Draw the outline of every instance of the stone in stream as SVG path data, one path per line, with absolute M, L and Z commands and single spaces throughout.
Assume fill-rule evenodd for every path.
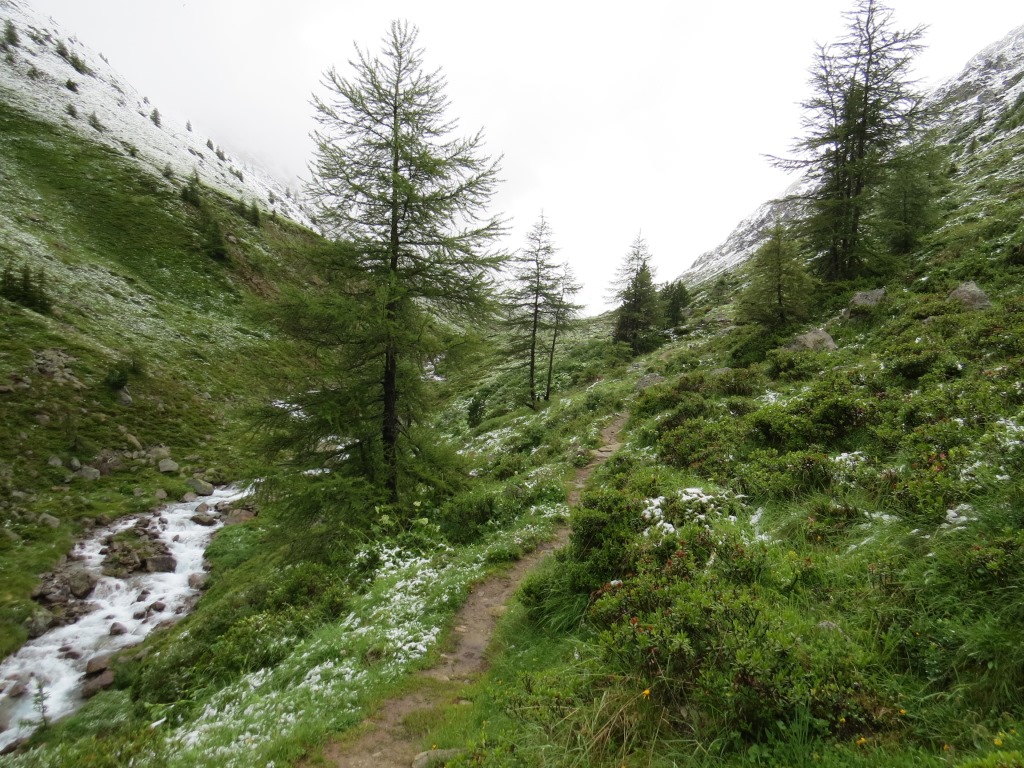
M 168 555 L 147 556 L 143 561 L 145 569 L 148 573 L 163 572 L 174 573 L 177 563 L 173 557 Z
M 216 519 L 209 515 L 199 513 L 191 516 L 190 520 L 198 525 L 207 526 L 212 526 L 216 523 Z
M 190 477 L 187 481 L 188 485 L 200 496 L 209 496 L 213 494 L 214 489 L 212 484 L 198 477 Z
M 208 574 L 196 572 L 189 575 L 188 580 L 188 585 L 191 589 L 202 590 L 206 588 L 208 581 Z
M 116 636 L 123 635 L 127 633 L 127 627 L 123 624 L 119 622 L 113 622 L 110 627 L 109 634 L 112 636 Z
M 76 568 L 68 573 L 67 580 L 68 589 L 74 597 L 82 599 L 91 594 L 96 585 L 98 580 L 96 576 L 82 568 Z
M 110 669 L 106 669 L 97 676 L 87 680 L 82 687 L 82 697 L 88 699 L 100 692 L 102 690 L 111 686 L 114 681 L 114 671 Z
M 166 604 L 162 601 L 157 600 L 149 606 L 148 610 L 155 612 L 163 612 L 166 608 Z
M 88 676 L 97 674 L 109 668 L 111 659 L 111 654 L 103 654 L 92 657 L 87 663 L 85 673 Z

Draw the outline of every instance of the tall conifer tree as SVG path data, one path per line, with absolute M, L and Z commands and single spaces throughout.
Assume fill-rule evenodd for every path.
M 422 363 L 440 354 L 438 324 L 456 327 L 492 310 L 493 271 L 501 266 L 504 257 L 487 249 L 503 229 L 501 219 L 484 213 L 498 182 L 498 162 L 484 155 L 482 132 L 456 139 L 456 122 L 446 116 L 449 105 L 441 72 L 426 69 L 415 26 L 393 21 L 377 57 L 357 47 L 350 79 L 331 68 L 323 78 L 324 96 L 314 96 L 317 123 L 316 151 L 309 191 L 325 234 L 341 243 L 333 267 L 346 306 L 347 328 L 337 328 L 335 319 L 327 319 L 323 342 L 341 347 L 352 363 L 351 381 L 339 387 L 351 409 L 352 434 L 363 432 L 360 426 L 376 420 L 376 439 L 359 433 L 360 450 L 381 457 L 383 487 L 390 502 L 399 501 L 402 462 L 410 453 L 402 448 L 417 414 L 417 393 L 422 384 Z

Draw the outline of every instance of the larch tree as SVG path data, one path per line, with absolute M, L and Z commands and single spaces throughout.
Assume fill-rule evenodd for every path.
M 893 29 L 893 11 L 877 0 L 857 0 L 853 10 L 847 13 L 847 32 L 836 44 L 819 46 L 811 73 L 812 96 L 804 105 L 804 136 L 796 141 L 796 159 L 775 159 L 782 167 L 804 170 L 814 183 L 805 230 L 807 240 L 818 256 L 819 272 L 828 280 L 847 279 L 861 272 L 870 255 L 864 226 L 870 210 L 873 193 L 886 178 L 887 164 L 898 147 L 916 133 L 926 116 L 920 96 L 909 76 L 914 57 L 922 48 L 923 26 L 906 31 Z
M 583 286 L 577 282 L 571 268 L 566 263 L 562 268 L 557 280 L 557 286 L 549 309 L 550 339 L 548 347 L 547 374 L 543 399 L 549 401 L 553 390 L 556 349 L 560 337 L 572 324 L 578 312 L 582 307 L 578 304 L 574 303 L 573 299 Z
M 529 406 L 534 409 L 539 398 L 537 379 L 538 366 L 543 358 L 543 338 L 549 329 L 553 318 L 553 308 L 559 288 L 559 270 L 554 258 L 557 249 L 554 245 L 551 227 L 542 213 L 526 237 L 526 246 L 512 259 L 509 284 L 503 298 L 506 316 L 506 324 L 511 336 L 509 352 L 513 359 L 526 359 L 528 399 Z
M 316 145 L 309 190 L 323 234 L 339 243 L 339 287 L 345 294 L 347 326 L 341 327 L 330 318 L 323 341 L 343 346 L 359 370 L 353 385 L 361 388 L 358 398 L 349 393 L 342 398 L 366 421 L 375 421 L 385 496 L 391 503 L 398 502 L 409 427 L 417 419 L 417 390 L 422 386 L 424 363 L 444 353 L 439 340 L 492 310 L 495 272 L 505 259 L 489 247 L 504 230 L 502 219 L 485 212 L 498 182 L 498 161 L 484 154 L 482 132 L 456 138 L 457 123 L 447 116 L 446 82 L 439 70 L 426 70 L 416 27 L 399 20 L 391 23 L 378 56 L 357 47 L 349 78 L 330 68 L 323 79 L 324 96 L 315 95 Z

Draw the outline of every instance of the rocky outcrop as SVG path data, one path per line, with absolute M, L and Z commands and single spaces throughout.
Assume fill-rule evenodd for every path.
M 818 329 L 797 336 L 790 344 L 786 345 L 785 349 L 793 351 L 832 351 L 838 348 L 833 339 L 824 329 Z
M 963 283 L 947 295 L 950 300 L 956 301 L 963 305 L 964 308 L 970 311 L 979 311 L 987 308 L 991 306 L 991 301 L 985 292 L 977 286 L 973 280 Z

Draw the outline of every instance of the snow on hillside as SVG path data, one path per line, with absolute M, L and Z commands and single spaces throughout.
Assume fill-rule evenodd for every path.
M 961 73 L 940 84 L 926 97 L 928 102 L 937 108 L 944 138 L 965 147 L 974 139 L 980 140 L 1001 125 L 1001 118 L 1013 109 L 1024 109 L 1018 102 L 1024 99 L 1024 25 L 974 56 Z M 743 264 L 767 237 L 767 229 L 778 219 L 787 220 L 796 214 L 798 202 L 786 199 L 798 195 L 805 180 L 800 178 L 778 199 L 764 203 L 752 214 L 740 222 L 723 243 L 700 256 L 689 268 L 676 278 L 691 287 L 700 285 Z M 1023 123 L 1011 131 L 1024 130 Z
M 963 130 L 969 128 L 973 137 L 980 138 L 994 129 L 1003 115 L 1024 97 L 1024 25 L 1011 32 L 1001 40 L 983 49 L 970 60 L 960 74 L 937 86 L 930 100 L 939 105 L 943 113 L 943 121 L 948 124 L 947 135 L 963 140 Z
M 48 121 L 65 124 L 89 140 L 100 141 L 138 160 L 153 172 L 182 180 L 197 172 L 202 183 L 237 198 L 256 202 L 260 208 L 277 213 L 306 226 L 312 226 L 310 217 L 295 195 L 260 169 L 232 158 L 214 141 L 159 113 L 159 106 L 151 103 L 118 75 L 105 59 L 85 46 L 52 19 L 43 17 L 22 0 L 0 0 L 0 33 L 8 20 L 12 22 L 19 41 L 0 55 L 0 97 Z

